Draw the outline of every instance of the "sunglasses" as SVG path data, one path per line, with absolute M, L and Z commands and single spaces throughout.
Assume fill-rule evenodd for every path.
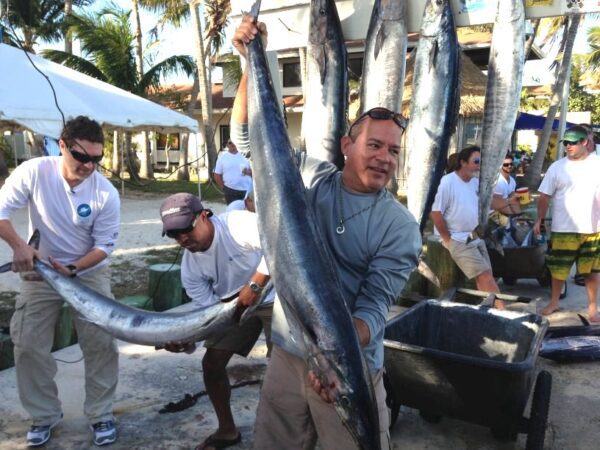
M 473 163 L 476 164 L 480 164 L 480 161 L 482 161 L 478 158 L 477 158 L 473 160 Z
M 513 165 L 513 163 L 503 163 L 503 167 L 512 167 Z
M 173 239 L 177 239 L 181 234 L 187 234 L 191 232 L 192 232 L 195 227 L 197 222 L 197 217 L 192 223 L 191 225 L 185 228 L 181 229 L 174 229 L 166 231 L 166 236 Z
M 576 145 L 583 140 L 572 141 L 568 140 L 563 140 L 562 143 L 566 148 L 569 145 Z
M 350 127 L 348 131 L 348 136 L 351 136 L 352 131 L 356 125 L 362 121 L 367 117 L 376 120 L 393 120 L 395 124 L 399 126 L 403 132 L 406 128 L 407 124 L 407 120 L 400 114 L 394 112 L 382 107 L 377 107 L 369 110 L 360 115 L 354 122 Z
M 69 150 L 73 158 L 77 161 L 84 164 L 87 163 L 91 162 L 95 164 L 97 164 L 103 159 L 103 155 L 96 156 L 92 156 L 76 151 L 73 148 L 69 149 Z

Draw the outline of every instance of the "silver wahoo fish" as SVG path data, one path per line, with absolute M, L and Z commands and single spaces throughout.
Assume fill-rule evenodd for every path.
M 45 262 L 34 260 L 34 270 L 66 301 L 88 321 L 95 324 L 114 337 L 127 342 L 143 345 L 162 346 L 169 342 L 196 342 L 220 334 L 235 323 L 241 310 L 236 301 L 222 302 L 203 308 L 194 308 L 190 303 L 177 308 L 180 312 L 153 312 L 134 308 L 102 295 L 98 293 L 74 279 L 61 274 Z
M 525 14 L 523 0 L 503 0 L 497 2 L 497 11 L 493 31 L 488 68 L 482 136 L 480 176 L 479 181 L 479 226 L 485 229 L 488 222 L 488 216 L 494 189 L 503 160 L 510 147 L 510 143 L 519 107 L 524 63 L 525 27 Z
M 347 55 L 340 22 L 334 0 L 312 0 L 310 7 L 310 20 L 306 62 L 306 79 L 304 95 L 304 112 L 302 116 L 302 128 L 301 132 L 303 148 L 308 155 L 316 159 L 332 162 L 339 168 L 343 167 L 344 161 L 340 145 L 340 139 L 345 134 L 347 126 L 348 102 Z
M 408 134 L 408 208 L 419 222 L 421 233 L 424 229 L 445 167 L 450 139 L 456 127 L 460 104 L 460 51 L 449 0 L 428 0 L 425 6 L 417 49 L 414 69 L 410 120 Z
M 406 9 L 406 0 L 375 0 L 366 39 L 360 97 L 360 104 L 361 112 L 377 107 L 384 107 L 395 112 L 400 112 L 402 107 L 402 99 L 405 75 L 407 44 Z
M 287 318 L 301 327 L 306 350 L 306 362 L 325 386 L 329 386 L 335 409 L 345 426 L 361 449 L 380 449 L 377 408 L 370 378 L 351 316 L 341 294 L 341 287 L 332 259 L 320 235 L 313 212 L 308 204 L 302 179 L 292 154 L 292 150 L 279 107 L 279 100 L 275 95 L 261 39 L 254 39 L 246 46 L 249 74 L 248 89 L 249 136 L 252 149 L 253 168 L 260 176 L 255 177 L 256 201 L 261 242 L 268 266 Z M 256 1 L 250 14 L 256 19 L 261 1 Z

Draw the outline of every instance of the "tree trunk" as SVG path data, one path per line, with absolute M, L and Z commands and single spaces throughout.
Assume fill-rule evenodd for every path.
M 72 36 L 69 28 L 66 28 L 65 33 L 65 52 L 71 54 L 72 54 Z M 72 0 L 65 0 L 64 9 L 65 20 L 72 14 Z
M 527 61 L 529 54 L 531 50 L 536 36 L 539 28 L 541 19 L 533 19 L 531 21 L 533 25 L 533 32 L 528 38 L 525 43 L 524 52 L 525 58 L 524 56 L 524 61 Z
M 0 176 L 4 176 L 8 175 L 8 169 L 3 152 L 0 149 Z
M 212 90 L 209 84 L 211 78 L 206 75 L 210 72 L 210 67 L 207 67 L 207 63 L 204 52 L 202 33 L 202 26 L 197 6 L 198 0 L 190 0 L 189 5 L 194 33 L 196 52 L 196 61 L 200 91 L 199 91 L 201 103 L 201 119 L 204 125 L 201 129 L 201 133 L 206 146 L 209 162 L 209 174 L 214 168 L 216 163 L 217 153 L 214 142 L 214 133 L 212 125 L 212 112 L 210 106 L 212 102 L 211 100 Z
M 552 91 L 552 96 L 550 106 L 547 115 L 542 134 L 532 161 L 525 174 L 525 184 L 532 190 L 537 189 L 541 180 L 541 174 L 552 131 L 552 127 L 560 102 L 563 89 L 568 71 L 568 68 L 571 63 L 573 48 L 581 17 L 580 13 L 569 17 L 565 32 L 565 45 L 559 72 L 558 77 Z
M 132 8 L 134 15 L 135 52 L 136 58 L 136 69 L 138 77 L 140 81 L 144 74 L 143 59 L 142 34 L 138 0 L 132 0 Z M 148 134 L 145 130 L 142 134 L 142 148 L 140 162 L 140 169 L 139 176 L 144 179 L 149 179 L 153 178 L 153 170 L 151 160 L 150 147 L 148 144 Z
M 177 173 L 177 179 L 181 181 L 189 181 L 190 177 L 189 177 L 188 154 L 188 140 L 189 133 L 181 133 L 179 166 Z

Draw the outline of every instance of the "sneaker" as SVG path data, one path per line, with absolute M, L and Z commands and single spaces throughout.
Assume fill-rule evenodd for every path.
M 51 430 L 59 423 L 61 419 L 58 419 L 57 421 L 49 425 L 37 426 L 39 425 L 32 425 L 30 429 L 27 433 L 26 441 L 28 447 L 35 447 L 42 446 L 50 440 L 51 436 Z
M 111 444 L 115 442 L 117 438 L 117 433 L 114 421 L 112 420 L 108 420 L 95 423 L 91 427 L 94 433 L 94 437 L 93 441 L 95 445 L 99 446 Z

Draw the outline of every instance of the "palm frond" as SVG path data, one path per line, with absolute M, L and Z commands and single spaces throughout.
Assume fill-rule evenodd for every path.
M 63 51 L 51 49 L 41 50 L 40 54 L 45 58 L 56 63 L 61 64 L 72 69 L 105 82 L 109 81 L 106 77 L 92 62 L 80 57 Z
M 191 56 L 185 55 L 174 55 L 153 66 L 144 74 L 137 87 L 137 94 L 145 96 L 145 94 L 149 88 L 157 88 L 160 84 L 161 77 L 173 74 L 179 74 L 183 73 L 189 76 L 193 76 L 196 70 L 196 65 L 194 60 Z

